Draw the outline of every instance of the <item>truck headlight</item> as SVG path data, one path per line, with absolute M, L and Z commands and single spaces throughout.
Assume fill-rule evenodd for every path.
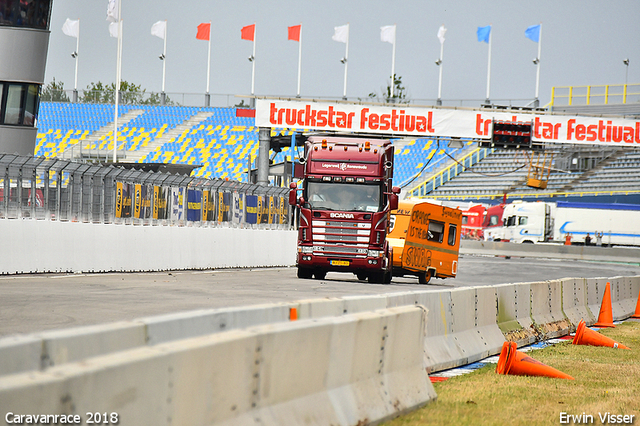
M 383 257 L 384 253 L 382 250 L 368 250 L 368 257 L 373 257 L 375 258 L 379 257 Z

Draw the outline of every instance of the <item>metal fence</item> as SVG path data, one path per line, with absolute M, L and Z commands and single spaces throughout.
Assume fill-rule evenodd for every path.
M 124 168 L 117 165 L 106 165 L 74 162 L 52 158 L 0 154 L 0 219 L 26 219 L 70 221 L 107 224 L 202 226 L 247 227 L 281 229 L 288 228 L 290 223 L 290 208 L 288 204 L 288 188 L 265 186 L 218 179 L 212 180 L 167 173 L 157 173 Z

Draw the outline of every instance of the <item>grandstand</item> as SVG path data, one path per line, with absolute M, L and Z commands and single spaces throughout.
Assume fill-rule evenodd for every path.
M 165 106 L 124 105 L 120 107 L 118 145 L 118 158 L 127 162 L 203 165 L 192 173 L 197 177 L 214 178 L 227 178 L 243 182 L 247 182 L 247 169 L 257 156 L 258 145 L 258 133 L 252 117 L 236 117 L 236 108 L 212 108 Z M 40 111 L 39 130 L 36 143 L 35 155 L 48 158 L 57 157 L 69 159 L 110 159 L 113 151 L 113 105 L 42 102 Z M 396 140 L 395 182 L 400 183 L 407 181 L 420 172 L 424 173 L 432 170 L 444 159 L 460 150 L 431 139 Z M 291 147 L 284 147 L 280 153 L 270 152 L 270 158 L 275 164 L 291 157 Z M 291 130 L 282 129 L 279 131 L 291 135 Z M 129 114 L 135 114 L 132 119 L 127 118 Z
M 445 139 L 406 139 L 394 140 L 395 150 L 394 183 L 403 187 L 406 196 L 411 196 L 482 201 L 501 199 L 504 193 L 510 197 L 542 199 L 563 196 L 608 196 L 607 201 L 631 202 L 640 196 L 640 150 L 636 148 L 607 149 L 595 146 L 546 147 L 546 152 L 554 155 L 545 189 L 527 187 L 532 153 L 528 151 L 502 150 L 478 148 L 474 140 L 464 140 L 462 148 L 453 148 Z M 119 113 L 118 159 L 127 162 L 202 165 L 191 173 L 194 177 L 215 178 L 247 182 L 247 170 L 258 156 L 258 131 L 252 117 L 238 117 L 236 108 L 128 105 L 121 105 Z M 39 132 L 37 137 L 35 155 L 49 158 L 56 157 L 70 159 L 110 159 L 113 151 L 113 105 L 42 102 L 40 109 Z M 271 163 L 278 163 L 291 159 L 291 148 L 287 145 L 279 152 L 270 151 Z M 292 130 L 274 129 L 271 134 L 292 135 Z

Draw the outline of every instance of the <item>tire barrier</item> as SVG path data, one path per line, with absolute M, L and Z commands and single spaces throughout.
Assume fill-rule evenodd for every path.
M 406 306 L 344 316 L 266 325 L 159 344 L 54 367 L 44 372 L 32 372 L 0 378 L 0 412 L 39 414 L 54 413 L 116 413 L 121 425 L 152 424 L 226 425 L 231 424 L 295 425 L 362 424 L 382 421 L 414 409 L 437 397 L 423 366 L 424 330 L 427 312 L 421 307 Z

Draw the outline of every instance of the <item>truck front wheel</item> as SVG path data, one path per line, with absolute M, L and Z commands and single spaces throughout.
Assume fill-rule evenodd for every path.
M 309 268 L 298 267 L 297 273 L 297 277 L 303 279 L 311 279 L 313 274 L 313 271 Z
M 314 273 L 315 279 L 321 280 L 325 279 L 327 272 L 328 271 L 324 271 L 320 270 L 322 271 L 315 271 Z

